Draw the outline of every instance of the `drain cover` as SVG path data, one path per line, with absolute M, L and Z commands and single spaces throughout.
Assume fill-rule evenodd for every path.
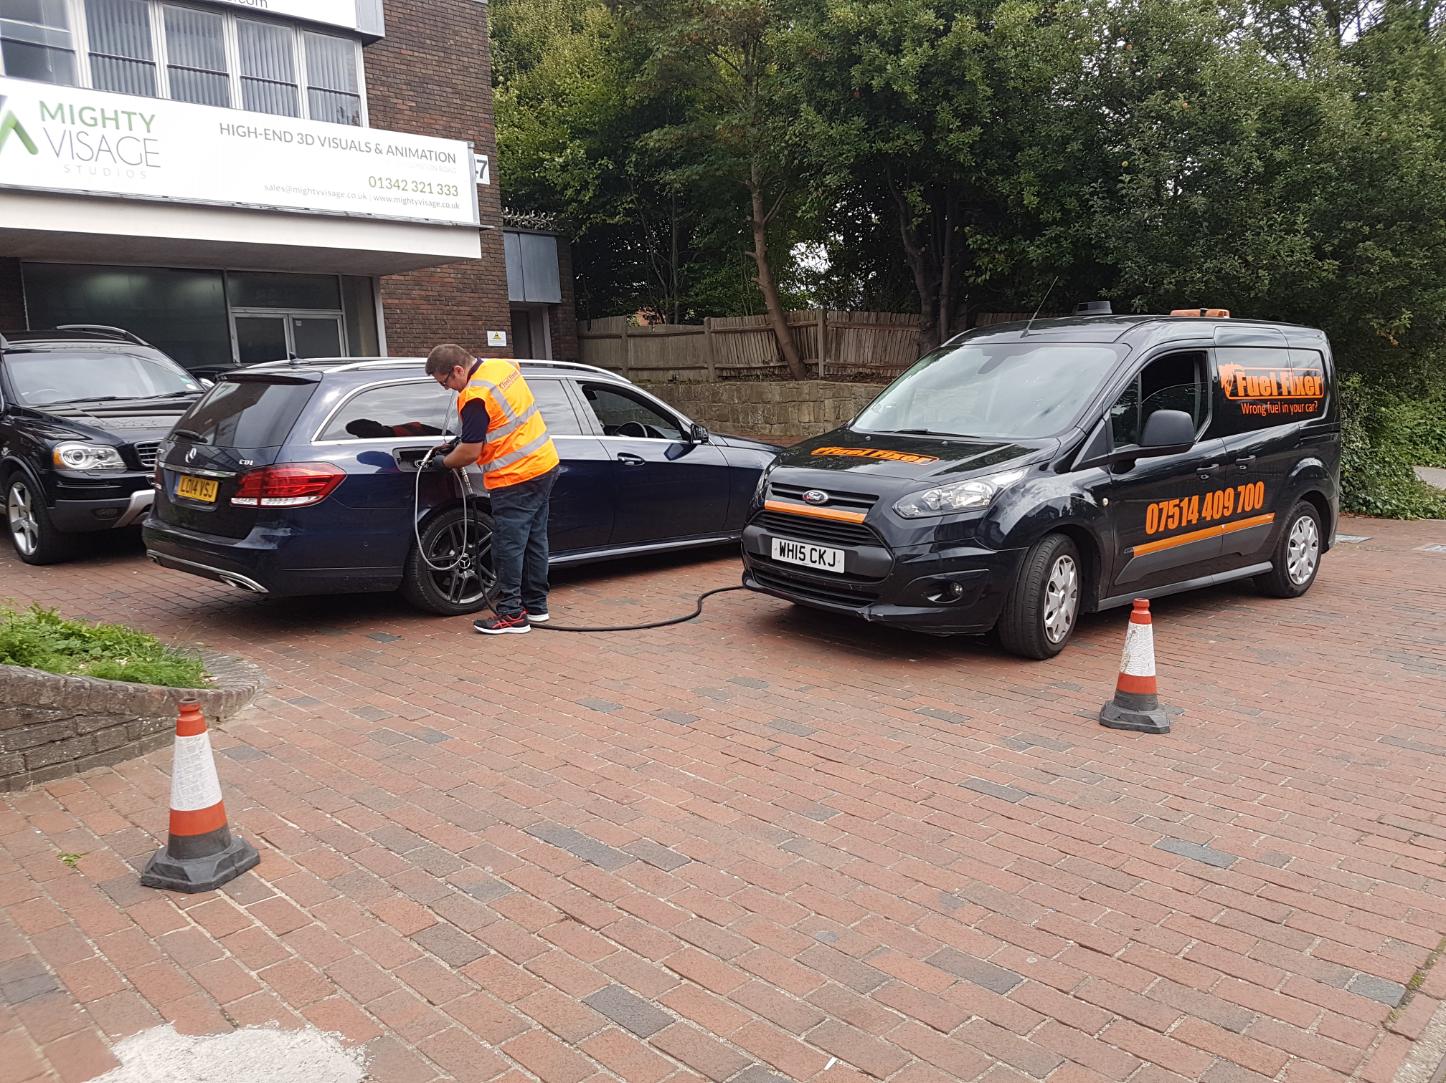
M 1369 536 L 1360 536 L 1354 535 L 1338 534 L 1336 541 L 1343 543 L 1358 543 L 1370 540 Z
M 1422 546 L 1419 551 L 1438 553 L 1446 553 L 1446 544 L 1434 544 L 1432 545 Z

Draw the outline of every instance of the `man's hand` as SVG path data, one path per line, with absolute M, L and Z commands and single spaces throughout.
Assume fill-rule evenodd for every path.
M 451 469 L 445 465 L 445 449 L 437 449 L 426 461 L 424 470 L 434 472 L 442 472 Z

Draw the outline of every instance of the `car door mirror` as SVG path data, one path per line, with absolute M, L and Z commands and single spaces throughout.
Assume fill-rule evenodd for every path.
M 1147 419 L 1141 441 L 1140 450 L 1144 455 L 1166 455 L 1184 452 L 1194 445 L 1197 425 L 1190 414 L 1180 410 L 1162 409 L 1154 411 Z
M 696 423 L 692 423 L 689 430 L 689 438 L 692 443 L 699 444 L 705 444 L 710 442 L 711 437 L 707 428 L 700 424 Z
M 208 378 L 199 378 L 199 383 L 203 388 L 208 389 L 215 387 L 215 382 Z

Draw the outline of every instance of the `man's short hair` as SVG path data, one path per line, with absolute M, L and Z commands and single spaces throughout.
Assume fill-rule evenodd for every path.
M 430 352 L 426 362 L 426 374 L 433 377 L 445 373 L 450 373 L 458 364 L 469 369 L 474 361 L 473 356 L 458 344 L 444 344 L 436 347 Z

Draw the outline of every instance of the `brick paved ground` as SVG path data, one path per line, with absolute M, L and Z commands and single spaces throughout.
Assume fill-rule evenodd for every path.
M 218 893 L 183 898 L 138 888 L 135 868 L 164 839 L 169 753 L 0 800 L 0 1078 L 84 1080 L 109 1067 L 115 1039 L 170 1019 L 188 1034 L 303 1021 L 369 1044 L 375 1080 L 733 1080 L 988 1080 L 1389 1080 L 1446 991 L 1446 964 L 1429 967 L 1445 933 L 1446 557 L 1418 547 L 1446 541 L 1446 525 L 1354 521 L 1345 529 L 1372 539 L 1332 553 L 1309 600 L 1286 604 L 1231 587 L 1156 604 L 1163 696 L 1181 711 L 1172 736 L 1149 738 L 1103 730 L 1093 720 L 1115 677 L 1124 615 L 1089 619 L 1065 657 L 1040 665 L 1006 659 L 980 643 L 935 641 L 836 621 L 748 593 L 716 597 L 699 623 L 635 635 L 476 638 L 463 622 L 421 618 L 387 597 L 270 603 L 151 566 L 124 546 L 87 562 L 34 571 L 0 557 L 0 596 L 55 605 L 70 615 L 123 620 L 252 658 L 274 680 L 267 697 L 215 736 L 230 817 L 263 851 L 262 866 Z M 685 611 L 694 593 L 738 578 L 727 555 L 568 574 L 554 598 L 558 621 L 612 621 Z

